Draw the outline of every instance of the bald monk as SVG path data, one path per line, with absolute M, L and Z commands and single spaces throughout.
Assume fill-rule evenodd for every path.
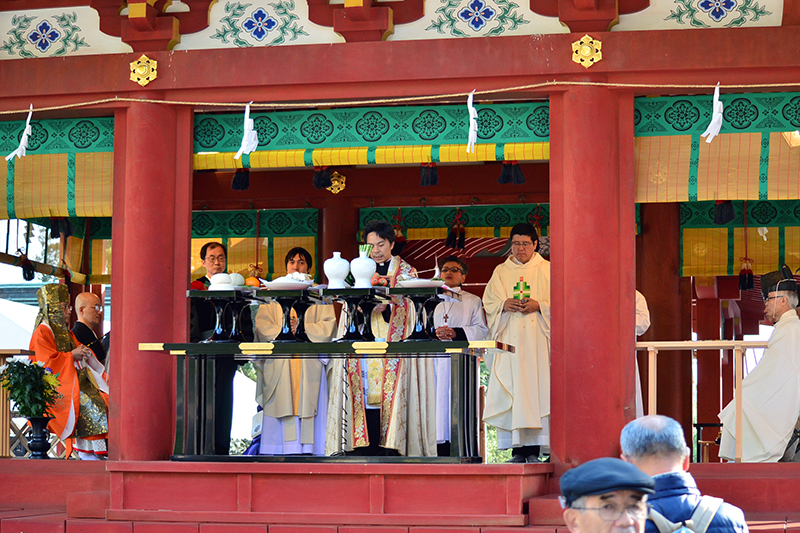
M 78 319 L 72 329 L 73 333 L 79 342 L 92 350 L 96 358 L 101 364 L 105 364 L 107 355 L 105 347 L 101 341 L 102 337 L 98 339 L 96 332 L 102 323 L 103 319 L 103 304 L 99 296 L 91 292 L 85 292 L 77 295 L 75 302 L 75 309 Z
M 49 410 L 54 418 L 48 423 L 48 429 L 67 443 L 67 458 L 75 449 L 81 459 L 104 459 L 107 455 L 108 421 L 108 393 L 107 376 L 91 350 L 78 342 L 67 326 L 71 314 L 69 288 L 62 284 L 48 284 L 41 287 L 37 293 L 40 309 L 36 321 L 29 349 L 34 352 L 32 360 L 41 362 L 57 375 L 60 383 L 58 391 L 63 397 Z

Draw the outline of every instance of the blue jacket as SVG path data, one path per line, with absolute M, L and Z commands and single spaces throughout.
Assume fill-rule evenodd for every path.
M 674 523 L 684 522 L 690 518 L 700 500 L 701 495 L 692 476 L 687 472 L 671 472 L 654 476 L 656 493 L 648 497 L 648 503 L 657 511 Z M 747 531 L 743 510 L 724 502 L 714 517 L 706 533 L 742 533 Z M 645 533 L 658 533 L 658 529 L 652 521 L 647 519 Z

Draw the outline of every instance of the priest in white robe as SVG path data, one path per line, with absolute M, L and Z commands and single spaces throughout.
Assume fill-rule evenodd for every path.
M 454 255 L 443 258 L 441 272 L 447 289 L 460 294 L 461 301 L 446 295 L 439 295 L 443 302 L 436 307 L 433 316 L 437 337 L 442 341 L 457 340 L 465 340 L 472 341 L 483 340 L 487 337 L 488 331 L 481 298 L 462 290 L 461 286 L 467 278 L 468 264 Z M 449 450 L 451 423 L 451 358 L 436 358 L 434 363 L 436 390 L 436 422 L 438 455 L 450 455 Z
M 483 301 L 489 328 L 489 338 L 514 346 L 515 354 L 503 352 L 484 358 L 490 372 L 483 420 L 497 428 L 497 444 L 499 449 L 512 449 L 512 462 L 538 461 L 541 447 L 549 447 L 550 387 L 550 263 L 538 254 L 538 235 L 533 225 L 522 223 L 514 226 L 510 233 L 512 255 L 496 268 L 485 290 Z
M 800 413 L 800 322 L 795 309 L 798 304 L 797 284 L 790 270 L 784 266 L 784 272 L 778 271 L 761 276 L 762 291 L 765 301 L 765 314 L 775 325 L 766 350 L 757 365 L 744 379 L 742 385 L 742 462 L 766 462 L 793 461 L 797 445 L 796 430 Z M 734 459 L 736 450 L 735 425 L 735 400 L 729 403 L 718 416 L 723 426 L 719 456 L 728 459 Z
M 254 362 L 257 372 L 256 401 L 263 409 L 260 447 L 258 453 L 262 455 L 278 455 L 301 454 L 324 455 L 325 436 L 328 402 L 328 391 L 325 369 L 328 358 L 315 358 L 267 359 Z M 305 312 L 304 319 L 305 331 L 311 342 L 329 342 L 337 328 L 333 305 L 313 305 Z M 274 302 L 259 307 L 255 320 L 255 341 L 268 342 L 277 337 L 283 326 L 283 316 L 281 306 Z M 286 257 L 287 273 L 299 272 L 307 273 L 313 262 L 309 252 L 300 247 L 290 250 Z M 292 319 L 291 326 L 293 330 L 297 327 L 296 314 Z

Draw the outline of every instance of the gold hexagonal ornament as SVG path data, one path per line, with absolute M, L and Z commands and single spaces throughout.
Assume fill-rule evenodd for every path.
M 346 177 L 335 171 L 331 174 L 331 179 L 332 185 L 326 188 L 335 195 L 342 191 L 346 189 Z
M 143 55 L 138 59 L 130 63 L 130 71 L 131 69 L 130 79 L 143 87 L 145 86 L 157 78 L 157 61 L 149 58 L 145 55 Z
M 595 40 L 587 34 L 578 41 L 572 44 L 572 60 L 576 63 L 580 64 L 586 68 L 590 67 L 602 59 L 602 54 L 601 50 L 602 44 L 599 40 Z

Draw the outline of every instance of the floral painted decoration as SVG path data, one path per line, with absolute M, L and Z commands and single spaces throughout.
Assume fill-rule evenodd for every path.
M 60 32 L 53 28 L 51 24 L 47 20 L 43 20 L 28 36 L 29 41 L 41 51 L 46 52 L 50 46 L 56 42 L 61 36 Z
M 465 8 L 458 13 L 459 18 L 468 23 L 475 31 L 479 31 L 488 22 L 494 17 L 496 13 L 494 9 L 485 4 L 482 0 L 472 0 Z
M 701 0 L 698 5 L 701 10 L 709 14 L 709 15 L 714 21 L 719 22 L 726 17 L 728 13 L 735 8 L 737 4 L 734 0 Z
M 252 14 L 243 24 L 243 26 L 253 37 L 259 41 L 261 41 L 267 36 L 268 32 L 272 30 L 278 25 L 277 21 L 261 8 L 257 8 Z

